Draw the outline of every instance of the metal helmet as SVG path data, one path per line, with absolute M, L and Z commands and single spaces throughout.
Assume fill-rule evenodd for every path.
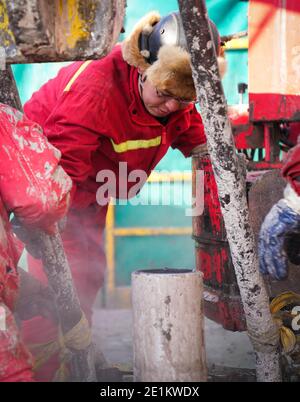
M 145 58 L 149 64 L 153 64 L 157 59 L 159 49 L 164 45 L 171 45 L 178 46 L 186 50 L 187 50 L 187 44 L 180 14 L 179 12 L 173 12 L 162 18 L 154 25 L 153 29 L 150 33 L 142 32 L 139 38 L 139 47 L 140 51 L 147 51 L 143 53 L 148 55 Z M 217 55 L 219 54 L 220 44 L 220 37 L 216 25 L 210 20 L 209 20 L 213 41 Z
M 179 12 L 173 12 L 162 18 L 157 12 L 153 11 L 146 15 L 137 23 L 132 32 L 122 43 L 122 55 L 124 60 L 131 66 L 137 68 L 140 73 L 147 72 L 147 78 L 154 87 L 162 92 L 168 93 L 175 97 L 181 98 L 187 100 L 191 100 L 196 98 L 196 92 L 192 75 L 191 65 L 181 18 Z M 221 56 L 220 51 L 220 40 L 218 31 L 214 23 L 210 21 L 210 27 L 212 32 L 212 36 L 217 56 Z M 226 63 L 224 57 L 218 57 L 218 62 L 220 73 L 225 72 Z

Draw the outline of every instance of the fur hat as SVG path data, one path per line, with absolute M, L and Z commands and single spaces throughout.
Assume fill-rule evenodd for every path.
M 122 46 L 122 52 L 124 60 L 129 64 L 138 68 L 142 72 L 147 71 L 147 77 L 153 86 L 162 92 L 166 92 L 173 96 L 188 100 L 196 99 L 196 93 L 193 80 L 191 67 L 190 56 L 186 49 L 186 42 L 182 24 L 180 14 L 174 12 L 165 17 L 161 18 L 158 12 L 150 12 L 140 20 L 134 28 L 130 36 L 123 41 Z M 214 44 L 219 57 L 218 58 L 219 67 L 221 76 L 225 75 L 226 63 L 224 55 L 220 56 L 220 38 L 216 27 L 214 23 L 210 21 Z

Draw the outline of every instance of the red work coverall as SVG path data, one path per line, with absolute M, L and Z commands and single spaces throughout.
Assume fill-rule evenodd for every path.
M 36 227 L 47 229 L 52 226 L 54 222 L 66 213 L 71 183 L 70 179 L 59 165 L 60 153 L 46 140 L 37 124 L 27 120 L 21 113 L 5 105 L 0 104 L 0 144 L 1 148 L 0 169 L 0 381 L 32 381 L 32 358 L 20 339 L 12 311 L 14 310 L 19 285 L 18 280 L 17 265 L 20 255 L 9 222 L 9 215 L 12 211 L 18 219 L 29 227 Z
M 115 172 L 117 185 L 116 198 L 127 198 L 130 188 L 135 184 L 119 176 L 119 162 L 126 162 L 128 174 L 136 169 L 141 169 L 149 176 L 151 172 L 166 153 L 169 147 L 178 148 L 187 157 L 196 146 L 206 141 L 201 117 L 193 105 L 172 114 L 165 126 L 147 112 L 140 98 L 138 87 L 138 71 L 123 60 L 120 47 L 118 44 L 109 55 L 97 61 L 76 62 L 60 70 L 56 78 L 49 81 L 25 104 L 24 109 L 27 116 L 40 124 L 49 141 L 62 152 L 61 164 L 73 181 L 73 199 L 71 209 L 68 215 L 66 231 L 62 234 L 64 245 L 83 309 L 88 319 L 91 319 L 92 307 L 95 297 L 103 282 L 105 263 L 102 234 L 104 228 L 107 205 L 99 206 L 96 201 L 96 193 L 100 185 L 96 180 L 97 173 L 104 169 Z M 27 328 L 24 332 L 29 343 L 44 341 L 40 328 L 36 336 L 34 322 L 27 323 Z M 32 273 L 41 278 L 43 274 L 31 263 Z M 51 331 L 48 327 L 45 332 L 49 340 Z

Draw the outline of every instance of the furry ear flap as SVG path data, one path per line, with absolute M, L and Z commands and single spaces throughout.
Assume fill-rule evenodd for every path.
M 158 59 L 147 69 L 147 77 L 153 86 L 164 92 L 177 97 L 188 100 L 194 100 L 196 96 L 192 75 L 192 72 L 190 62 L 190 56 L 187 51 L 180 47 L 171 45 L 163 45 L 158 52 Z
M 196 99 L 196 93 L 193 80 L 190 60 L 190 56 L 186 50 L 177 46 L 165 45 L 160 48 L 158 54 L 158 58 L 147 70 L 147 77 L 153 86 L 163 92 L 166 92 L 172 95 L 183 99 L 190 100 Z M 224 75 L 226 70 L 227 63 L 222 52 L 217 60 L 221 79 Z
M 161 18 L 158 12 L 152 11 L 146 15 L 137 23 L 132 32 L 124 41 L 122 44 L 122 54 L 124 59 L 128 64 L 138 68 L 142 71 L 144 71 L 151 65 L 144 60 L 148 55 L 143 53 L 139 48 L 139 38 L 141 33 L 147 34 L 149 35 L 152 31 L 155 24 L 160 21 Z
M 142 33 L 146 36 L 150 35 L 154 27 L 161 19 L 159 12 L 153 11 L 146 15 L 137 23 L 132 32 L 122 43 L 122 54 L 125 61 L 130 65 L 138 68 L 141 74 L 146 70 L 149 79 L 156 87 L 173 95 L 185 99 L 195 99 L 195 91 L 190 63 L 190 57 L 187 51 L 178 46 L 166 45 L 162 46 L 158 53 L 158 59 L 152 65 L 144 59 L 149 57 L 149 50 L 140 50 L 140 37 Z M 221 78 L 225 73 L 227 64 L 224 55 L 224 49 L 220 47 L 218 61 Z M 218 35 L 217 28 L 213 25 L 215 36 Z

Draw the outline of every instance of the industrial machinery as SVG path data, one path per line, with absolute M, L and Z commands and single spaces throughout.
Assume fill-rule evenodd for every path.
M 246 155 L 248 161 L 247 168 L 247 188 L 250 214 L 256 238 L 263 219 L 273 204 L 281 198 L 285 183 L 279 174 L 285 152 L 296 143 L 300 128 L 300 5 L 298 0 L 249 0 L 248 30 L 249 46 L 248 55 L 249 77 L 249 105 L 238 105 L 228 108 L 237 150 Z M 245 320 L 231 258 L 219 202 L 216 185 L 209 158 L 194 157 L 193 162 L 193 171 L 200 169 L 204 171 L 204 214 L 193 219 L 193 236 L 196 248 L 196 266 L 203 272 L 205 288 L 205 310 L 206 316 L 223 325 L 225 329 L 236 331 L 246 330 Z M 300 292 L 300 270 L 291 264 L 289 278 L 281 282 L 266 279 L 266 284 L 271 298 L 285 291 Z M 238 86 L 240 94 L 245 91 L 246 85 L 242 84 Z

